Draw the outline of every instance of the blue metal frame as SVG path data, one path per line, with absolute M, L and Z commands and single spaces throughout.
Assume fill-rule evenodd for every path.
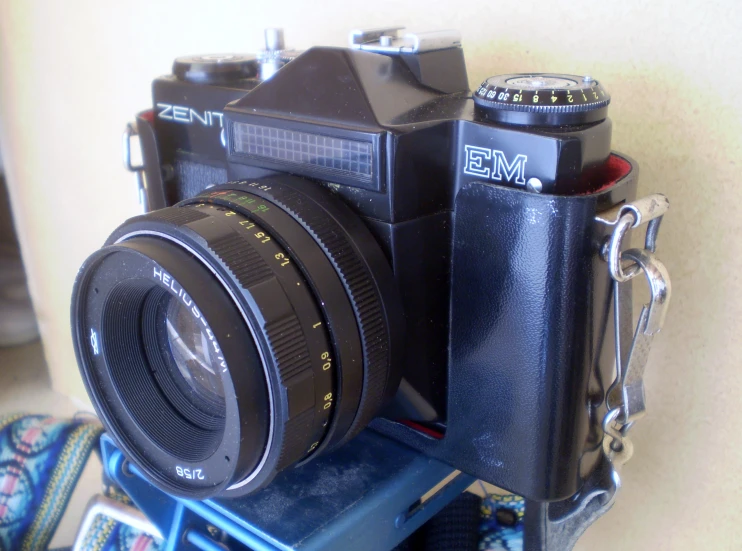
M 106 434 L 102 441 L 104 467 L 107 473 L 166 536 L 165 550 L 238 551 L 248 549 L 255 551 L 389 551 L 405 539 L 474 482 L 474 477 L 455 471 L 449 466 L 430 458 L 368 429 L 332 454 L 280 474 L 269 487 L 253 495 L 233 500 L 209 500 L 201 502 L 176 498 L 163 493 L 147 482 L 132 464 L 127 464 L 121 452 Z M 432 490 L 447 479 L 446 483 L 431 494 Z

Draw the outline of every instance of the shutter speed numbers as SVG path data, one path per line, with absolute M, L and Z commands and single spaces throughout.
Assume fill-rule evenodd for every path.
M 534 74 L 530 75 L 504 75 L 490 78 L 484 81 L 474 94 L 475 99 L 506 104 L 561 106 L 579 105 L 586 106 L 606 102 L 610 99 L 600 84 L 590 77 L 581 77 L 570 75 Z
M 491 121 L 518 124 L 553 126 L 594 123 L 605 119 L 610 96 L 598 81 L 588 76 L 535 73 L 503 75 L 487 78 L 474 93 L 473 98 L 479 112 Z
M 604 90 L 594 89 L 591 85 L 593 80 L 579 82 L 571 79 L 535 75 L 508 79 L 503 82 L 494 83 L 489 80 L 484 82 L 477 91 L 476 95 L 483 99 L 517 103 L 529 102 L 535 104 L 545 102 L 549 104 L 562 103 L 573 104 L 576 98 L 580 104 L 602 99 L 605 95 Z

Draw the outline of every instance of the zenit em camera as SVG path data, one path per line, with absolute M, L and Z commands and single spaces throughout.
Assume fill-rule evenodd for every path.
M 395 28 L 353 32 L 349 48 L 315 47 L 302 52 L 285 49 L 281 31 L 266 30 L 266 48 L 257 55 L 211 55 L 177 58 L 172 73 L 153 81 L 153 108 L 138 115 L 136 128 L 142 148 L 141 191 L 148 212 L 124 222 L 84 264 L 75 283 L 72 308 L 75 347 L 82 375 L 101 420 L 130 461 L 155 485 L 170 494 L 191 498 L 243 496 L 265 486 L 279 473 L 337 448 L 368 427 L 490 483 L 538 501 L 562 500 L 577 493 L 602 454 L 604 399 L 615 366 L 610 277 L 600 252 L 610 228 L 596 223 L 595 216 L 635 197 L 638 170 L 632 160 L 612 151 L 608 91 L 594 77 L 556 74 L 512 74 L 490 77 L 471 93 L 459 33 L 448 31 L 406 35 Z

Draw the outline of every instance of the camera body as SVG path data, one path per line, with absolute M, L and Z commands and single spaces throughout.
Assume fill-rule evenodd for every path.
M 391 267 L 403 314 L 404 345 L 390 356 L 400 382 L 396 393 L 371 423 L 372 428 L 479 478 L 537 501 L 563 500 L 577 493 L 601 454 L 604 395 L 614 367 L 609 275 L 600 254 L 608 229 L 594 221 L 596 214 L 635 197 L 638 170 L 632 160 L 610 151 L 611 121 L 606 117 L 607 95 L 594 79 L 571 80 L 563 76 L 513 75 L 487 81 L 472 96 L 459 36 L 449 31 L 399 37 L 397 28 L 352 33 L 350 48 L 315 47 L 301 53 L 284 49 L 280 33 L 268 32 L 266 49 L 257 56 L 226 55 L 178 58 L 173 73 L 153 82 L 153 108 L 136 117 L 147 181 L 143 191 L 150 212 L 205 194 L 296 176 L 345 203 L 371 231 Z

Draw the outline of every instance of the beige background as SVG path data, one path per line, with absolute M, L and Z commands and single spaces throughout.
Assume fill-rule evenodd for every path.
M 419 29 L 460 28 L 473 86 L 492 73 L 545 70 L 591 74 L 603 80 L 613 94 L 614 147 L 641 161 L 641 192 L 662 191 L 671 197 L 672 209 L 663 226 L 659 250 L 673 277 L 673 298 L 666 328 L 656 341 L 648 371 L 649 416 L 634 430 L 636 457 L 624 470 L 625 485 L 614 511 L 585 534 L 579 549 L 741 549 L 742 488 L 742 340 L 739 335 L 742 304 L 741 178 L 742 160 L 742 4 L 739 0 L 713 1 L 625 0 L 620 2 L 452 1 L 231 2 L 224 0 L 204 2 L 130 0 L 125 2 L 0 0 L 0 140 L 11 187 L 11 196 L 54 385 L 64 393 L 84 397 L 71 347 L 68 323 L 69 292 L 77 268 L 117 224 L 136 211 L 132 176 L 121 168 L 120 133 L 135 112 L 149 105 L 151 78 L 168 71 L 173 57 L 189 53 L 257 50 L 263 26 L 283 25 L 291 46 L 344 45 L 348 28 L 402 22 Z

